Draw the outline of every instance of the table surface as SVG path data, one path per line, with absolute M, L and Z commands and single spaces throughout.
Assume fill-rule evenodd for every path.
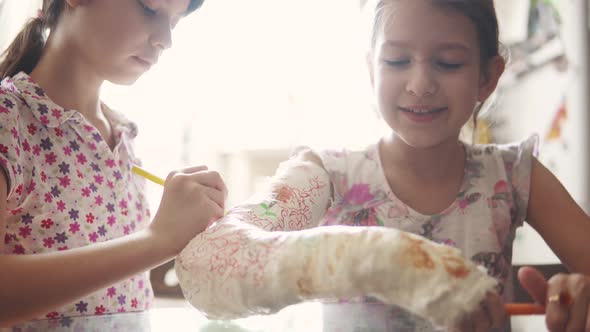
M 278 313 L 264 316 L 256 316 L 230 321 L 217 321 L 209 320 L 198 311 L 190 307 L 161 308 L 153 309 L 143 312 L 114 314 L 110 315 L 66 317 L 50 320 L 40 320 L 26 323 L 10 328 L 0 328 L 0 332 L 16 331 L 29 332 L 40 332 L 49 331 L 53 332 L 70 331 L 101 332 L 108 331 L 112 332 L 123 331 L 154 332 L 187 331 L 212 332 L 225 331 L 248 332 L 262 332 L 271 331 L 298 332 L 302 331 L 306 332 L 321 331 L 323 322 L 321 303 L 305 303 L 286 308 Z
M 359 307 L 338 307 L 336 315 L 329 316 L 330 310 L 336 309 L 317 303 L 303 303 L 288 307 L 276 314 L 264 316 L 256 316 L 230 321 L 217 321 L 209 320 L 198 311 L 190 307 L 160 308 L 138 313 L 127 313 L 99 316 L 86 316 L 35 321 L 11 328 L 0 328 L 0 332 L 16 331 L 23 332 L 67 332 L 71 331 L 98 332 L 108 331 L 113 332 L 123 331 L 154 332 L 186 331 L 205 332 L 277 332 L 357 332 L 380 331 L 400 331 L 387 326 L 387 318 L 374 310 L 370 312 Z M 545 331 L 544 322 L 544 316 L 512 318 L 512 332 L 537 331 Z

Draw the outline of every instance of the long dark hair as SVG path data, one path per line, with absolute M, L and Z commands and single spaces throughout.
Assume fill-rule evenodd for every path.
M 38 17 L 29 20 L 13 41 L 1 55 L 0 68 L 0 80 L 13 76 L 21 71 L 30 74 L 40 60 L 45 45 L 47 29 L 54 29 L 65 6 L 65 0 L 43 0 L 42 8 L 39 13 Z M 191 0 L 188 8 L 188 12 L 192 12 L 199 8 L 203 4 L 204 0 Z
M 38 17 L 29 20 L 10 45 L 2 54 L 2 62 L 0 62 L 0 79 L 13 76 L 19 72 L 24 71 L 29 75 L 40 59 L 45 45 L 47 30 L 55 27 L 64 8 L 65 0 L 44 0 L 40 11 Z

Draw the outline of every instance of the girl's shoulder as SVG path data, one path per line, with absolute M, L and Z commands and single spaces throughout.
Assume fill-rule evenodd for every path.
M 512 163 L 521 162 L 536 156 L 538 154 L 539 138 L 536 134 L 517 141 L 499 144 L 484 144 L 466 145 L 468 153 L 473 157 L 480 160 L 493 159 L 491 160 L 498 159 L 506 163 Z
M 14 83 L 13 78 L 6 78 L 0 81 L 0 114 L 9 114 L 18 107 L 22 107 L 26 105 L 23 98 L 22 93 Z
M 349 149 L 351 148 L 326 148 L 316 149 L 308 147 L 300 147 L 295 150 L 297 155 L 302 153 L 315 156 L 315 160 L 321 163 L 324 168 L 329 172 L 350 173 L 354 172 L 355 173 L 362 172 L 366 167 L 373 168 L 379 165 L 379 159 L 377 147 L 377 144 L 372 144 L 364 147 Z
M 298 149 L 299 155 L 303 154 L 307 155 L 307 159 L 315 162 L 321 166 L 327 174 L 335 190 L 337 195 L 343 194 L 349 190 L 351 186 L 355 185 L 365 187 L 372 191 L 372 187 L 378 187 L 382 182 L 383 176 L 378 151 L 378 143 L 358 148 L 331 148 L 313 149 L 306 147 Z
M 33 115 L 33 108 L 37 105 L 34 102 L 42 99 L 37 95 L 43 92 L 39 89 L 33 89 L 34 84 L 28 75 L 24 73 L 20 73 L 12 77 L 3 78 L 0 82 L 0 117 L 2 117 L 3 122 L 22 120 L 22 117 L 26 117 L 29 115 Z
M 486 183 L 492 181 L 498 190 L 507 185 L 511 188 L 514 197 L 518 198 L 519 213 L 524 215 L 529 195 L 533 161 L 536 156 L 539 143 L 539 138 L 536 134 L 521 140 L 503 144 L 496 144 L 476 145 L 468 146 L 468 164 L 466 168 L 469 174 L 480 179 Z

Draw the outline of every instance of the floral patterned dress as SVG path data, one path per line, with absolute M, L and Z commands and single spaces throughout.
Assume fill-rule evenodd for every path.
M 498 279 L 498 290 L 508 300 L 512 294 L 511 266 L 513 242 L 516 230 L 525 220 L 528 203 L 532 157 L 535 153 L 538 142 L 537 136 L 533 136 L 521 142 L 507 145 L 466 145 L 466 163 L 461 187 L 455 201 L 438 215 L 422 215 L 400 200 L 390 188 L 384 174 L 380 159 L 378 145 L 373 145 L 362 151 L 337 150 L 319 152 L 334 189 L 333 201 L 320 225 L 380 226 L 391 227 L 423 236 L 433 241 L 459 248 L 464 256 L 485 267 L 490 275 Z M 347 309 L 357 311 L 367 311 L 367 305 L 387 318 L 384 329 L 394 331 L 432 330 L 426 322 L 398 308 L 385 309 L 370 298 L 357 299 L 346 299 L 346 303 L 366 303 L 360 307 L 350 304 Z M 344 317 L 338 308 L 327 308 L 334 316 Z
M 0 87 L 0 168 L 6 176 L 8 185 L 7 210 L 1 212 L 6 214 L 6 224 L 0 232 L 3 241 L 0 245 L 0 253 L 4 255 L 18 255 L 48 253 L 86 246 L 131 234 L 147 226 L 150 216 L 144 192 L 145 181 L 130 172 L 131 164 L 140 164 L 134 155 L 132 142 L 137 134 L 136 125 L 114 111 L 104 107 L 105 115 L 111 124 L 116 138 L 116 145 L 112 151 L 97 129 L 93 126 L 78 111 L 66 109 L 54 103 L 36 83 L 26 73 L 19 73 L 12 78 L 3 80 Z M 149 307 L 153 296 L 147 271 L 96 292 L 63 307 L 53 310 L 38 318 L 68 321 L 67 317 L 82 315 L 99 315 L 112 313 L 143 310 Z

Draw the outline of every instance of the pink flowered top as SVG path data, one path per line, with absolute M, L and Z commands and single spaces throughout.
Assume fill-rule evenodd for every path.
M 12 78 L 3 80 L 0 87 L 0 165 L 6 174 L 8 182 L 7 215 L 6 226 L 0 233 L 4 235 L 4 242 L 0 252 L 7 255 L 19 255 L 52 252 L 86 246 L 131 234 L 147 226 L 150 219 L 150 214 L 144 192 L 145 181 L 131 174 L 130 165 L 140 162 L 134 156 L 132 142 L 137 134 L 137 127 L 118 113 L 105 107 L 105 115 L 111 124 L 116 138 L 116 146 L 112 152 L 97 129 L 93 126 L 77 111 L 65 109 L 53 103 L 40 87 L 25 73 L 19 73 Z M 80 315 L 98 315 L 119 312 L 144 310 L 149 306 L 153 296 L 147 272 L 82 298 L 71 304 L 54 310 L 39 318 L 56 318 Z
M 526 217 L 529 195 L 531 164 L 538 142 L 537 137 L 532 137 L 522 142 L 509 145 L 466 145 L 466 163 L 462 183 L 455 201 L 441 213 L 434 215 L 424 215 L 415 211 L 397 198 L 390 188 L 384 174 L 377 144 L 370 146 L 365 151 L 323 151 L 320 155 L 334 189 L 333 201 L 323 221 L 322 225 L 380 226 L 391 227 L 423 236 L 436 242 L 459 248 L 464 256 L 481 265 L 485 266 L 489 274 L 498 280 L 498 289 L 507 300 L 512 296 L 511 266 L 513 242 L 516 228 L 521 226 Z M 392 307 L 386 315 L 385 326 L 387 331 L 434 331 L 433 327 L 426 321 L 399 308 Z M 338 315 L 354 315 L 354 311 L 340 312 L 336 309 L 331 309 Z M 370 298 L 352 300 L 352 302 L 377 302 Z
M 396 197 L 388 185 L 381 163 L 377 144 L 370 146 L 365 151 L 322 151 L 320 156 L 334 189 L 333 201 L 320 225 L 381 226 L 390 227 L 420 235 L 436 242 L 459 248 L 466 257 L 487 268 L 489 274 L 499 280 L 499 291 L 509 296 L 511 291 L 504 288 L 510 287 L 509 279 L 511 271 L 512 249 L 516 228 L 522 225 L 527 213 L 532 158 L 538 143 L 538 137 L 534 136 L 522 142 L 509 145 L 466 145 L 466 161 L 463 180 L 455 201 L 442 212 L 435 215 L 424 215 L 417 212 Z

